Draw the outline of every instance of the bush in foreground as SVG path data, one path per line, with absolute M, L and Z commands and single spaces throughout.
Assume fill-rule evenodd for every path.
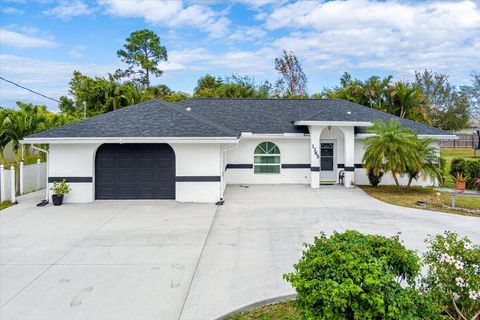
M 285 279 L 290 282 L 297 292 L 297 304 L 300 312 L 307 320 L 321 319 L 440 319 L 438 305 L 431 294 L 421 292 L 417 287 L 415 282 L 420 272 L 419 258 L 414 251 L 406 249 L 400 242 L 398 237 L 389 238 L 377 235 L 364 235 L 356 231 L 347 231 L 343 233 L 335 233 L 328 239 L 324 233 L 317 237 L 312 245 L 307 245 L 302 258 L 294 267 L 296 272 L 284 275 Z

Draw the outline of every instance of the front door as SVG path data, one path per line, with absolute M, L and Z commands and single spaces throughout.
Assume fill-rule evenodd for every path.
M 336 183 L 336 144 L 334 140 L 321 140 L 320 145 L 320 182 L 324 184 L 332 184 Z

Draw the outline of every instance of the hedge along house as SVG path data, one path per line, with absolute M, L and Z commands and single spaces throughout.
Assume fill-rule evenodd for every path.
M 156 100 L 145 102 L 26 137 L 22 143 L 35 144 L 49 144 L 49 182 L 66 179 L 73 191 L 65 197 L 65 202 L 90 202 L 96 199 L 174 199 L 184 202 L 215 202 L 222 198 L 227 184 L 309 184 L 313 188 L 319 188 L 321 184 L 334 184 L 343 181 L 347 188 L 353 183 L 368 184 L 368 178 L 362 164 L 364 149 L 364 139 L 368 136 L 367 129 L 375 120 L 386 121 L 395 117 L 404 126 L 416 131 L 419 137 L 434 137 L 436 148 L 440 139 L 456 139 L 454 134 L 342 100 L 314 99 L 192 99 L 173 104 Z M 392 184 L 394 180 L 386 175 L 381 183 Z M 425 185 L 433 182 L 421 179 L 415 183 Z

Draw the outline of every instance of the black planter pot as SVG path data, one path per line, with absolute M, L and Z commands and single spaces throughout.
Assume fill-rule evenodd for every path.
M 52 195 L 52 201 L 54 206 L 57 206 L 62 205 L 63 201 L 64 195 Z

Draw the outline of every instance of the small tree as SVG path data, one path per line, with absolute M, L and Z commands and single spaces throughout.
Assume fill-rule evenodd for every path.
M 365 139 L 365 151 L 363 161 L 367 170 L 371 170 L 377 176 L 380 171 L 391 172 L 396 185 L 400 186 L 398 179 L 398 175 L 407 172 L 407 167 L 415 168 L 422 167 L 422 156 L 417 149 L 418 139 L 412 130 L 402 127 L 398 121 L 391 119 L 388 123 L 381 122 L 377 122 L 368 130 L 375 135 Z
M 117 70 L 116 76 L 120 78 L 133 76 L 136 81 L 140 84 L 149 87 L 151 75 L 160 76 L 164 73 L 159 69 L 158 64 L 162 61 L 167 61 L 167 51 L 165 47 L 160 45 L 160 37 L 152 31 L 147 29 L 132 32 L 129 38 L 127 38 L 124 46 L 125 50 L 122 49 L 117 51 L 117 54 L 120 59 L 129 66 L 126 70 Z
M 364 235 L 356 231 L 347 231 L 341 234 L 335 232 L 329 239 L 323 234 L 316 238 L 313 244 L 307 245 L 302 257 L 298 263 L 294 265 L 295 272 L 284 275 L 285 279 L 296 289 L 298 309 L 306 319 L 343 319 L 347 320 L 362 319 L 438 319 L 438 307 L 428 294 L 423 293 L 415 287 L 415 279 L 419 274 L 420 269 L 419 258 L 413 250 L 406 249 L 400 242 L 398 237 L 389 238 L 377 235 Z
M 278 94 L 288 97 L 298 97 L 307 96 L 307 78 L 297 57 L 292 51 L 288 52 L 284 49 L 282 57 L 275 59 L 275 70 L 279 72 L 282 78 L 277 81 L 276 86 Z

